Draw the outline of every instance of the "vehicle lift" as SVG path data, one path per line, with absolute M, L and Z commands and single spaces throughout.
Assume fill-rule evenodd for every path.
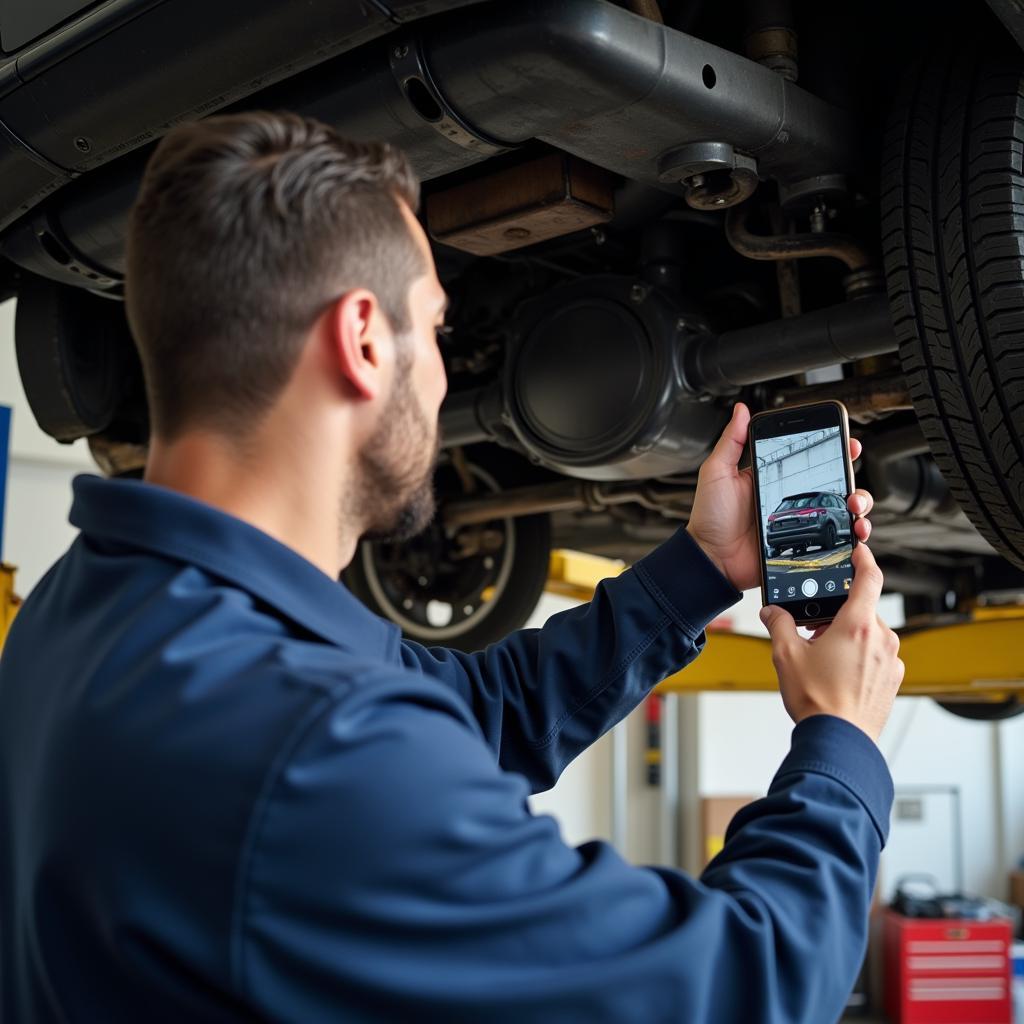
M 928 696 L 945 701 L 956 699 L 996 703 L 1024 695 L 1024 603 L 1005 607 L 978 606 L 969 610 L 970 620 L 923 626 L 909 625 L 897 630 L 901 640 L 900 655 L 907 668 L 899 696 Z M 656 688 L 658 693 L 777 691 L 778 683 L 771 659 L 770 639 L 717 629 L 712 622 L 703 654 L 684 670 L 667 678 Z M 626 566 L 620 561 L 574 551 L 558 550 L 552 554 L 547 591 L 589 601 L 599 581 L 622 571 Z
M 899 692 L 901 696 L 927 696 L 942 701 L 995 706 L 1024 698 L 1024 603 L 1007 607 L 973 607 L 968 620 L 919 626 L 912 622 L 898 630 L 906 673 Z M 777 692 L 778 685 L 768 637 L 752 636 L 717 628 L 714 622 L 708 627 L 706 645 L 701 655 L 685 668 L 662 681 L 654 690 L 658 710 L 647 714 L 648 741 L 644 756 L 649 782 L 656 779 L 659 787 L 660 863 L 685 866 L 680 848 L 681 818 L 679 763 L 680 759 L 678 698 L 702 692 Z M 574 551 L 558 550 L 552 553 L 547 591 L 585 601 L 589 600 L 600 580 L 619 574 L 627 566 L 620 561 Z M 611 736 L 611 839 L 618 850 L 625 856 L 629 833 L 628 784 L 630 755 L 626 720 L 614 727 Z

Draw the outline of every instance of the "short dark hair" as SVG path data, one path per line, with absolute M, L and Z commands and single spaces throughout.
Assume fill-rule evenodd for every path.
M 189 426 L 202 426 L 235 436 L 255 422 L 276 400 L 297 365 L 302 343 L 316 319 L 333 300 L 357 286 L 372 290 L 396 334 L 409 330 L 408 289 L 428 269 L 401 210 L 400 201 L 417 211 L 420 185 L 404 154 L 388 144 L 346 140 L 328 125 L 290 113 L 246 112 L 182 124 L 166 134 L 150 158 L 128 226 L 125 310 L 144 366 L 153 432 L 169 441 Z

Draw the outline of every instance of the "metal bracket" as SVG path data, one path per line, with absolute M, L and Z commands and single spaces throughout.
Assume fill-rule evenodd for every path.
M 752 195 L 758 184 L 758 167 L 756 159 L 736 151 L 730 143 L 709 141 L 688 144 L 668 152 L 659 161 L 659 181 L 668 184 L 681 184 L 685 187 L 687 204 L 696 209 L 715 210 L 737 205 Z
M 466 122 L 450 105 L 436 84 L 424 56 L 419 38 L 411 35 L 400 35 L 394 39 L 389 54 L 390 68 L 399 86 L 416 113 L 446 139 L 462 148 L 484 156 L 492 156 L 516 147 L 489 137 Z

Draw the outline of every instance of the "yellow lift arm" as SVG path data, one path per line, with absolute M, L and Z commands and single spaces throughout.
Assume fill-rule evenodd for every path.
M 968 697 L 980 701 L 1002 701 L 1024 690 L 1024 608 L 1019 608 L 1014 615 L 899 632 L 901 637 L 900 655 L 906 666 L 906 673 L 900 694 L 941 697 Z M 659 685 L 659 691 L 681 693 L 708 690 L 776 690 L 778 685 L 771 659 L 769 639 L 722 632 L 709 632 L 707 644 L 701 656 L 684 670 L 674 674 Z
M 901 630 L 901 656 L 907 668 L 900 694 L 999 701 L 1024 692 L 1024 606 L 1005 609 L 976 609 L 973 621 Z M 664 680 L 657 689 L 663 693 L 689 693 L 703 691 L 775 691 L 778 686 L 767 638 L 711 630 L 704 653 L 688 667 Z M 548 591 L 588 601 L 600 580 L 621 573 L 625 563 L 588 554 L 559 550 L 552 553 Z M 0 650 L 20 602 L 14 591 L 14 567 L 0 562 Z
M 999 702 L 1024 692 L 1024 605 L 1005 609 L 976 609 L 972 621 L 901 630 L 901 657 L 907 667 L 900 694 Z M 775 691 L 778 687 L 768 638 L 710 630 L 704 652 L 690 666 L 659 683 L 659 693 L 689 693 L 703 691 Z M 601 579 L 621 573 L 624 563 L 587 554 L 561 550 L 552 553 L 548 590 L 588 600 Z

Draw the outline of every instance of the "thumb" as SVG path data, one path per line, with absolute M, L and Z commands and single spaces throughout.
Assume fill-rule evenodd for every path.
M 776 605 L 768 604 L 760 610 L 759 616 L 768 630 L 773 644 L 793 642 L 799 639 L 795 621 L 788 611 Z
M 748 426 L 751 418 L 749 410 L 744 403 L 738 401 L 733 408 L 731 417 L 707 461 L 716 463 L 723 467 L 735 468 L 742 457 L 746 446 Z
M 873 618 L 882 591 L 884 580 L 882 572 L 874 558 L 873 553 L 866 543 L 858 542 L 854 548 L 851 558 L 854 569 L 854 579 L 847 600 L 840 612 L 849 608 L 847 616 L 857 611 L 866 612 Z

